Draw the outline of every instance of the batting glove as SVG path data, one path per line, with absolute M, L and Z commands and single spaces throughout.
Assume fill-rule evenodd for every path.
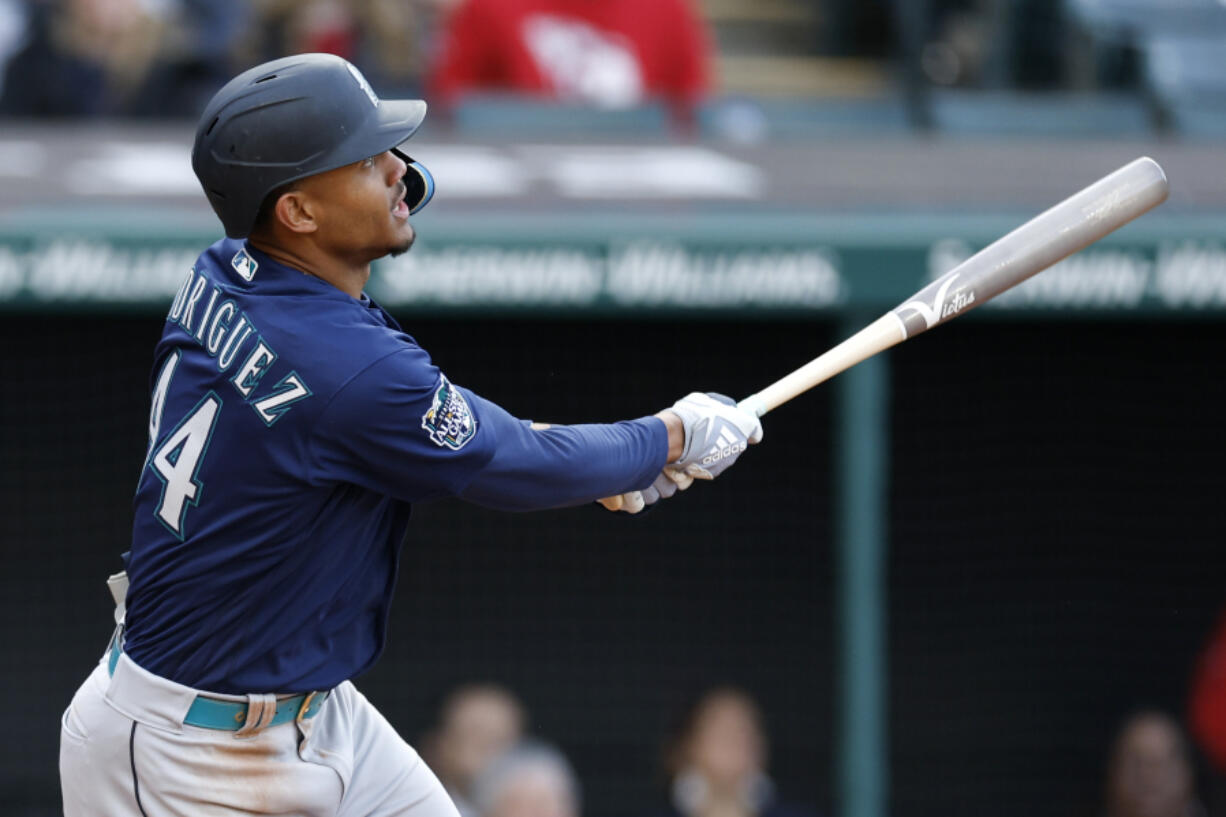
M 635 514 L 662 499 L 670 498 L 679 490 L 685 490 L 693 483 L 693 477 L 671 466 L 666 466 L 648 488 L 598 500 L 600 504 L 610 511 L 619 511 Z
M 760 420 L 755 414 L 740 409 L 732 399 L 720 394 L 694 392 L 676 402 L 670 409 L 681 418 L 685 433 L 685 442 L 681 456 L 671 467 L 697 479 L 713 479 L 733 464 L 749 444 L 755 444 L 763 438 L 763 430 Z
M 688 488 L 695 478 L 712 480 L 729 467 L 749 445 L 759 442 L 763 436 L 763 429 L 757 415 L 739 409 L 731 398 L 719 394 L 694 392 L 678 401 L 671 409 L 682 421 L 685 437 L 682 454 L 676 462 L 667 465 L 648 488 L 598 500 L 608 510 L 637 514 L 648 506 Z

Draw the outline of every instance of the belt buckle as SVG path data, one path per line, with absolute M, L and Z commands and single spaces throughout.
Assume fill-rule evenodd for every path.
M 295 722 L 300 725 L 306 718 L 311 704 L 315 698 L 319 693 L 313 690 L 305 695 L 295 718 Z

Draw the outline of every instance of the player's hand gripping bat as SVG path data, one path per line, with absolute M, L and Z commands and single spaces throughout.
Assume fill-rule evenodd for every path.
M 851 337 L 800 368 L 738 403 L 739 407 L 760 416 L 869 357 L 926 330 L 966 312 L 1103 237 L 1166 200 L 1169 186 L 1162 168 L 1151 158 L 1141 157 L 1068 198 L 983 249 Z

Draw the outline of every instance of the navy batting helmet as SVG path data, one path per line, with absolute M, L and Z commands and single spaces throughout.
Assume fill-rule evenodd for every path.
M 427 204 L 435 187 L 428 170 L 395 148 L 415 133 L 425 117 L 427 104 L 421 100 L 380 100 L 357 68 L 341 57 L 325 54 L 303 54 L 270 61 L 243 72 L 220 89 L 206 107 L 197 128 L 192 156 L 192 166 L 228 236 L 238 238 L 247 236 L 267 195 L 286 183 L 363 160 L 392 149 L 410 166 L 404 177 L 411 214 Z

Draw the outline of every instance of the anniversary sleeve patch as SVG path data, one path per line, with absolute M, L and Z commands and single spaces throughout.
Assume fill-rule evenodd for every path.
M 461 392 L 444 376 L 440 376 L 440 383 L 433 396 L 432 405 L 422 417 L 422 428 L 428 432 L 430 440 L 439 446 L 458 451 L 476 435 L 477 422 Z

